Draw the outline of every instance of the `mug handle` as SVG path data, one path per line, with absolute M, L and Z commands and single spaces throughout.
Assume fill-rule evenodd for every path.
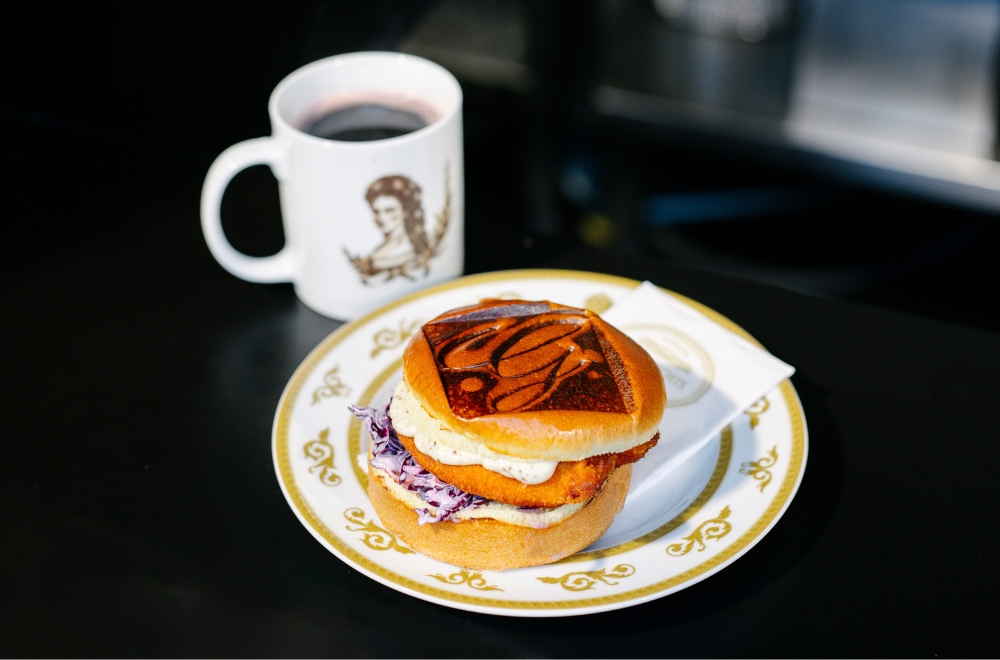
M 250 166 L 262 164 L 268 165 L 276 175 L 280 168 L 281 151 L 277 141 L 271 137 L 262 137 L 244 141 L 229 147 L 218 156 L 208 171 L 203 187 L 201 201 L 201 217 L 204 236 L 211 253 L 228 272 L 242 279 L 253 282 L 270 283 L 292 281 L 294 273 L 294 256 L 287 244 L 276 254 L 266 257 L 252 257 L 235 250 L 227 240 L 222 229 L 220 210 L 223 193 L 228 184 L 237 173 Z

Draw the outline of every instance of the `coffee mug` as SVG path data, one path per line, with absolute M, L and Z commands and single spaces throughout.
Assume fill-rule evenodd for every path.
M 241 142 L 225 150 L 210 167 L 203 187 L 201 205 L 202 227 L 210 252 L 224 268 L 237 277 L 254 282 L 292 282 L 301 301 L 321 314 L 340 319 L 354 318 L 415 289 L 461 275 L 463 264 L 464 197 L 461 87 L 449 72 L 426 59 L 395 53 L 368 52 L 339 55 L 314 62 L 290 74 L 277 85 L 268 102 L 273 135 Z M 236 251 L 225 238 L 219 214 L 223 193 L 232 177 L 247 166 L 268 164 L 278 181 L 286 244 L 275 256 L 251 257 Z

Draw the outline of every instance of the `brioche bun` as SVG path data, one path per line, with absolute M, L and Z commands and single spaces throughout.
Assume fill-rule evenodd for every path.
M 409 506 L 395 497 L 376 475 L 370 465 L 368 493 L 375 510 L 383 524 L 413 549 L 434 559 L 465 568 L 480 570 L 499 570 L 549 564 L 586 548 L 604 534 L 623 507 L 631 476 L 631 464 L 614 469 L 599 493 L 577 512 L 558 524 L 542 529 L 511 524 L 492 519 L 480 519 L 419 525 L 417 513 Z

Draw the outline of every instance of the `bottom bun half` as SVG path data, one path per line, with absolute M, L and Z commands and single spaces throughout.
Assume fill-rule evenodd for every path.
M 418 515 L 411 507 L 396 498 L 380 481 L 369 466 L 368 494 L 383 525 L 415 550 L 432 558 L 461 567 L 479 570 L 500 570 L 553 563 L 588 546 L 602 536 L 622 509 L 630 485 L 631 464 L 616 468 L 597 495 L 579 511 L 558 524 L 542 529 L 521 526 L 490 519 L 479 519 L 418 525 Z

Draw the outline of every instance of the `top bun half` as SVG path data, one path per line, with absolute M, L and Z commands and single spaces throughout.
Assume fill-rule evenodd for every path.
M 641 346 L 591 312 L 543 301 L 489 300 L 476 305 L 451 310 L 425 324 L 408 343 L 403 356 L 403 380 L 428 414 L 452 430 L 484 445 L 490 450 L 515 457 L 545 460 L 574 461 L 598 454 L 622 452 L 649 440 L 656 432 L 666 404 L 665 386 L 656 363 Z

